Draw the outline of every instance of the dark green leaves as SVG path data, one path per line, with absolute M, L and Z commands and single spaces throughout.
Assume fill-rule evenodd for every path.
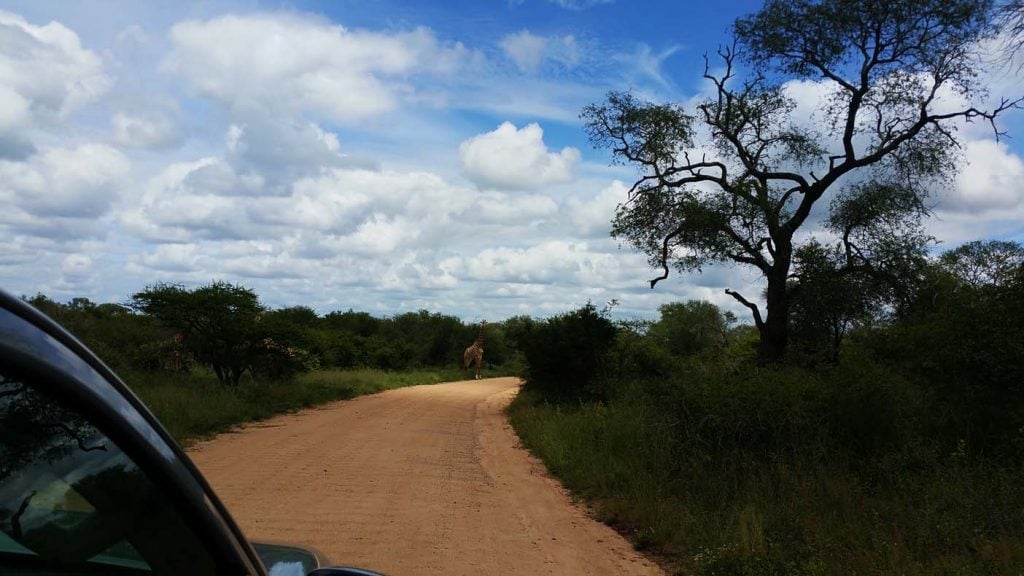
M 593 104 L 585 107 L 581 115 L 592 144 L 598 147 L 611 149 L 617 162 L 636 163 L 663 169 L 674 164 L 677 156 L 687 147 L 692 146 L 692 127 L 693 117 L 685 113 L 682 108 L 671 104 L 657 105 L 640 101 L 628 92 L 610 92 L 604 105 Z
M 969 57 L 963 49 L 991 32 L 992 2 L 988 0 L 826 0 L 817 3 L 807 0 L 769 0 L 759 12 L 738 20 L 735 25 L 735 34 L 750 61 L 759 66 L 769 66 L 779 73 L 812 79 L 836 76 L 856 89 L 862 85 L 861 73 L 866 74 L 869 83 L 896 70 L 908 72 L 931 71 L 938 67 L 952 71 L 956 60 Z

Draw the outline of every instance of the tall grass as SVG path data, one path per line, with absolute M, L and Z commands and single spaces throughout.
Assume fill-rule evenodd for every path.
M 456 369 L 424 369 L 399 372 L 360 369 L 356 370 L 319 370 L 301 374 L 287 381 L 260 381 L 244 380 L 238 387 L 228 387 L 218 382 L 214 375 L 200 371 L 179 375 L 143 372 L 126 372 L 121 374 L 129 386 L 153 412 L 178 442 L 187 445 L 195 440 L 228 430 L 240 424 L 329 402 L 406 386 L 458 380 L 465 378 L 464 372 Z
M 606 402 L 550 402 L 528 386 L 509 408 L 510 419 L 522 440 L 572 492 L 591 502 L 599 518 L 627 533 L 638 547 L 652 551 L 679 573 L 708 575 L 1021 574 L 1024 567 L 1024 475 L 1021 467 L 978 459 L 928 440 L 928 422 L 915 413 L 921 402 L 912 385 L 875 366 L 854 360 L 831 372 L 750 369 L 739 375 L 694 367 L 672 380 L 618 385 Z

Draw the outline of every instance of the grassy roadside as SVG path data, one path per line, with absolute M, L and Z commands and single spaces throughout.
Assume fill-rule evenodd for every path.
M 599 519 L 614 526 L 677 574 L 752 576 L 878 574 L 924 575 L 1019 574 L 1024 562 L 1024 476 L 1017 470 L 956 455 L 892 452 L 883 455 L 853 454 L 819 450 L 810 442 L 796 451 L 736 449 L 720 434 L 720 444 L 692 434 L 664 395 L 656 396 L 634 390 L 604 402 L 551 403 L 526 388 L 509 408 L 510 420 L 523 442 L 571 492 L 591 504 Z M 688 396 L 690 410 L 699 405 Z
M 196 440 L 229 430 L 241 424 L 325 403 L 407 386 L 461 380 L 466 377 L 460 369 L 424 369 L 396 372 L 365 369 L 353 370 L 318 370 L 298 375 L 290 381 L 244 381 L 235 389 L 220 384 L 212 374 L 199 371 L 182 375 L 141 372 L 123 372 L 121 376 L 164 425 L 179 443 L 186 446 Z M 493 370 L 487 377 L 504 375 L 504 372 Z

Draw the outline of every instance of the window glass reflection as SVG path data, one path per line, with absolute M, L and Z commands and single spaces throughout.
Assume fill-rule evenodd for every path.
M 99 568 L 109 572 L 173 574 L 214 574 L 213 561 L 170 504 L 132 460 L 81 415 L 29 384 L 0 375 L 0 573 L 7 567 L 40 567 Z

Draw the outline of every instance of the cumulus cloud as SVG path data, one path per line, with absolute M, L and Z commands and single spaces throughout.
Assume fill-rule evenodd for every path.
M 571 147 L 565 147 L 559 152 L 549 152 L 543 141 L 543 130 L 537 123 L 531 123 L 519 130 L 511 122 L 504 122 L 494 131 L 478 135 L 465 141 L 460 145 L 459 152 L 463 168 L 468 177 L 479 186 L 511 190 L 522 190 L 535 189 L 545 185 L 568 182 L 572 179 L 574 168 L 580 158 L 580 151 Z
M 34 26 L 20 16 L 0 10 L 0 158 L 25 159 L 34 152 L 36 148 L 25 133 L 40 124 L 51 124 L 62 119 L 85 103 L 94 99 L 107 90 L 111 82 L 104 72 L 100 58 L 92 52 L 82 47 L 78 35 L 58 22 L 51 22 L 43 26 Z
M 287 194 L 287 188 L 295 180 L 318 173 L 326 168 L 341 167 L 375 167 L 375 161 L 342 153 L 338 135 L 324 129 L 314 122 L 286 116 L 278 116 L 251 111 L 242 115 L 240 122 L 229 127 L 225 136 L 227 147 L 226 161 L 239 173 L 257 174 L 266 181 L 265 192 L 269 194 Z
M 1009 151 L 1005 143 L 988 140 L 969 141 L 964 146 L 967 164 L 958 174 L 955 187 L 941 198 L 939 208 L 945 211 L 979 213 L 996 210 L 1008 210 L 1024 205 L 1024 163 L 1019 156 Z
M 569 215 L 579 234 L 586 236 L 609 236 L 611 229 L 611 221 L 615 214 L 616 207 L 627 199 L 628 187 L 623 182 L 616 180 L 592 197 L 571 197 L 567 203 Z
M 309 257 L 327 257 L 340 250 L 353 250 L 363 254 L 375 254 L 414 242 L 425 232 L 440 238 L 449 233 L 443 227 L 472 203 L 473 191 L 451 185 L 438 176 L 427 172 L 384 172 L 362 169 L 331 169 L 292 182 L 283 195 L 266 195 L 260 191 L 258 178 L 234 172 L 221 158 L 205 158 L 194 162 L 171 165 L 147 183 L 136 207 L 122 217 L 124 224 L 138 237 L 157 242 L 185 242 L 193 238 L 271 240 L 299 231 L 315 235 L 315 239 L 301 250 Z
M 16 230 L 36 234 L 61 236 L 77 234 L 95 227 L 97 219 L 107 214 L 118 197 L 131 167 L 127 158 L 115 149 L 99 144 L 86 144 L 73 148 L 56 148 L 37 153 L 24 162 L 0 160 L 0 203 L 7 207 L 0 215 L 0 222 Z
M 463 262 L 465 274 L 469 279 L 513 283 L 534 283 L 545 284 L 554 283 L 579 285 L 588 284 L 597 278 L 607 279 L 609 271 L 616 269 L 615 257 L 609 253 L 591 250 L 587 244 L 563 240 L 548 240 L 526 248 L 494 247 L 485 249 Z
M 198 246 L 194 244 L 176 243 L 158 245 L 154 251 L 143 256 L 142 261 L 145 265 L 158 271 L 187 272 L 196 269 L 199 258 Z
M 190 20 L 175 25 L 170 32 L 173 49 L 164 66 L 184 78 L 197 92 L 217 99 L 231 106 L 256 104 L 259 108 L 270 110 L 310 111 L 339 122 L 352 121 L 374 116 L 395 108 L 403 91 L 409 90 L 403 79 L 412 74 L 445 74 L 456 71 L 469 53 L 460 43 L 445 47 L 426 27 L 397 34 L 352 30 L 317 19 L 289 14 L 274 14 L 228 15 L 205 21 Z
M 62 260 L 61 268 L 61 272 L 65 279 L 79 281 L 87 279 L 92 275 L 93 260 L 88 255 L 82 254 L 70 254 Z
M 485 224 L 493 224 L 509 226 L 524 224 L 557 216 L 558 210 L 558 205 L 551 197 L 539 194 L 523 195 L 511 195 L 499 192 L 487 191 L 477 195 L 472 203 L 463 211 L 462 216 L 465 220 Z

